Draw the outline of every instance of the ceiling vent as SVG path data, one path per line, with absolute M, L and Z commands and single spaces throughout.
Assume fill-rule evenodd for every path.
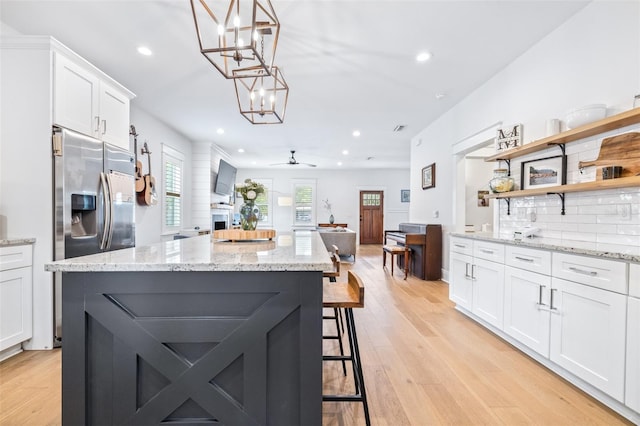
M 405 125 L 397 125 L 393 130 L 393 132 L 399 132 L 403 130 L 407 126 Z

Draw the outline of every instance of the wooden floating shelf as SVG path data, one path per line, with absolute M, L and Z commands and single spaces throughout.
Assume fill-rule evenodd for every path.
M 232 229 L 226 229 L 224 230 L 218 230 L 214 231 L 213 236 L 214 239 L 229 240 L 233 242 L 238 241 L 261 240 L 267 239 L 271 240 L 276 236 L 276 231 L 272 229 L 266 229 L 256 230 L 248 231 L 250 230 Z
M 508 160 L 546 149 L 550 146 L 564 144 L 634 124 L 640 123 L 640 106 L 625 112 L 590 123 L 584 125 L 567 131 L 525 144 L 517 148 L 503 151 L 485 159 L 486 162 L 502 160 Z
M 640 187 L 640 176 L 629 177 L 580 183 L 555 186 L 522 190 L 500 193 L 489 194 L 484 198 L 501 199 L 517 198 L 540 195 L 545 195 L 551 193 L 567 193 L 587 191 L 591 191 L 630 187 Z

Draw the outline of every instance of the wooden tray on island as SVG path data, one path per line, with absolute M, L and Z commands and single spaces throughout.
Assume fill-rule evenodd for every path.
M 238 241 L 263 240 L 266 239 L 271 240 L 276 236 L 276 231 L 272 229 L 251 230 L 231 229 L 227 229 L 223 230 L 218 230 L 214 231 L 213 236 L 214 239 L 229 240 L 233 242 Z

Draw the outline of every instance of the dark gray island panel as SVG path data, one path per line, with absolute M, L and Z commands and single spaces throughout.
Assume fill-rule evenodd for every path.
M 70 425 L 117 424 L 144 425 L 167 423 L 245 425 L 321 425 L 322 394 L 322 271 L 222 271 L 174 272 L 138 271 L 134 272 L 65 272 L 63 292 L 63 424 Z

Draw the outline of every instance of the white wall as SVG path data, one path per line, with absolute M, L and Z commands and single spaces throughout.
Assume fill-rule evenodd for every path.
M 478 158 L 465 158 L 466 177 L 465 188 L 465 225 L 473 225 L 475 231 L 480 231 L 483 224 L 493 224 L 493 205 L 498 200 L 486 200 L 487 206 L 478 206 L 478 191 L 482 190 L 489 191 L 488 181 L 493 177 L 493 169 L 497 167 L 494 163 L 490 163 Z
M 277 205 L 277 196 L 292 196 L 292 179 L 316 179 L 317 188 L 316 201 L 316 215 L 318 222 L 329 223 L 329 213 L 323 207 L 322 200 L 328 199 L 332 207 L 332 212 L 336 223 L 347 223 L 349 228 L 359 232 L 359 190 L 383 190 L 385 211 L 384 224 L 384 229 L 396 229 L 399 222 L 408 222 L 408 209 L 409 203 L 402 203 L 400 197 L 400 189 L 409 189 L 409 170 L 391 169 L 367 170 L 322 170 L 300 169 L 293 170 L 273 168 L 273 169 L 239 169 L 236 182 L 242 182 L 245 178 L 258 179 L 273 179 L 273 225 L 277 232 L 287 232 L 291 230 L 293 221 L 293 212 L 292 207 L 281 207 Z M 242 203 L 240 198 L 236 202 L 236 212 Z
M 416 222 L 441 223 L 446 232 L 464 224 L 456 223 L 452 208 L 455 188 L 455 171 L 451 146 L 497 123 L 523 123 L 525 142 L 544 137 L 546 120 L 550 118 L 563 119 L 567 110 L 592 103 L 605 103 L 611 107 L 611 112 L 630 108 L 634 95 L 640 92 L 640 1 L 594 1 L 530 49 L 415 137 L 411 146 L 411 178 L 412 200 L 409 217 Z M 437 163 L 437 188 L 422 191 L 420 184 L 420 169 L 433 162 Z M 448 238 L 444 238 L 443 268 L 448 269 Z M 440 212 L 439 218 L 432 217 L 435 210 Z
M 192 143 L 173 129 L 136 107 L 134 98 L 131 107 L 131 122 L 135 127 L 138 134 L 138 158 L 143 164 L 143 173 L 148 173 L 148 160 L 146 155 L 140 156 L 140 150 L 145 140 L 151 152 L 151 162 L 152 174 L 155 178 L 159 203 L 153 206 L 142 206 L 138 204 L 136 208 L 136 245 L 141 246 L 162 241 L 162 192 L 164 188 L 161 163 L 162 153 L 162 143 L 167 145 L 183 154 L 185 159 L 184 168 L 184 178 L 183 211 L 184 228 L 191 228 L 192 184 Z M 133 138 L 131 138 L 131 149 L 133 152 Z

